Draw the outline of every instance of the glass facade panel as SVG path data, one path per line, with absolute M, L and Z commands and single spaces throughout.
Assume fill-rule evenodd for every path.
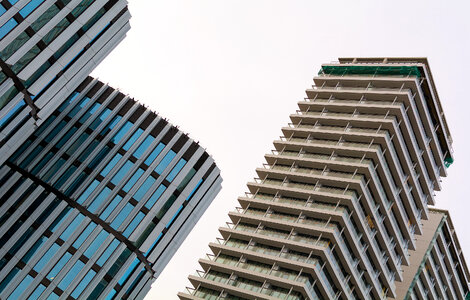
M 128 238 L 140 223 L 145 216 L 145 214 L 139 211 L 137 215 L 129 225 L 123 233 L 124 236 Z
M 100 214 L 100 218 L 101 218 L 104 220 L 106 220 L 111 213 L 113 211 L 123 198 L 121 196 L 117 195 L 116 195 L 112 201 L 107 206 L 104 211 Z
M 143 129 L 139 128 L 136 131 L 129 139 L 125 144 L 123 147 L 123 149 L 127 151 L 135 142 L 142 134 L 144 131 Z
M 118 144 L 125 134 L 132 128 L 133 124 L 132 122 L 128 121 L 127 121 L 115 135 L 111 140 L 114 144 Z
M 176 155 L 176 154 L 173 150 L 169 150 L 169 151 L 155 169 L 155 172 L 160 175 L 168 166 L 173 159 Z
M 112 159 L 105 167 L 101 172 L 100 174 L 104 177 L 108 176 L 107 175 L 110 171 L 117 163 L 122 157 L 122 155 L 118 153 L 112 158 Z
M 88 118 L 94 114 L 99 108 L 102 105 L 99 103 L 94 103 L 87 111 L 85 114 L 83 114 L 79 121 L 80 123 L 84 124 Z
M 103 204 L 105 200 L 109 195 L 111 193 L 111 189 L 107 188 L 109 187 L 104 187 L 104 188 L 96 197 L 93 201 L 88 207 L 88 210 L 94 213 L 96 213 L 101 205 Z
M 181 158 L 175 166 L 171 171 L 166 178 L 171 183 L 178 174 L 184 166 L 186 164 L 186 160 L 182 158 Z
M 148 135 L 135 151 L 133 155 L 137 158 L 139 159 L 148 148 L 155 139 L 155 138 L 150 135 Z
M 113 240 L 111 243 L 101 255 L 99 259 L 98 259 L 96 263 L 100 266 L 104 266 L 103 265 L 109 258 L 113 253 L 120 243 L 117 239 L 113 239 Z
M 60 236 L 61 239 L 65 241 L 69 238 L 72 233 L 77 229 L 80 224 L 85 218 L 85 217 L 83 214 L 79 213 L 75 218 L 67 227 L 62 233 Z
M 53 243 L 47 252 L 46 250 L 46 252 L 43 256 L 36 264 L 33 268 L 35 271 L 39 273 L 48 262 L 53 258 L 60 248 L 60 247 L 58 244 L 54 243 L 54 245 Z
M 94 240 L 88 247 L 85 251 L 84 254 L 86 257 L 91 258 L 96 252 L 99 248 L 104 242 L 109 235 L 109 233 L 104 230 L 102 230 L 96 237 Z
M 134 199 L 138 200 L 136 201 L 141 201 L 146 192 L 147 192 L 156 181 L 156 180 L 153 176 L 149 176 L 144 182 L 134 195 Z
M 83 291 L 88 285 L 96 274 L 96 272 L 92 270 L 89 270 L 71 294 L 71 296 L 77 299 Z
M 162 184 L 161 184 L 148 200 L 145 205 L 146 208 L 150 209 L 154 206 L 157 201 L 161 196 L 166 189 L 166 187 Z
M 36 242 L 23 257 L 21 260 L 26 264 L 30 261 L 30 260 L 41 247 L 47 242 L 48 238 L 44 236 L 41 236 Z
M 25 18 L 41 4 L 45 0 L 32 0 L 22 8 L 19 12 L 22 17 Z
M 0 293 L 9 285 L 21 270 L 17 267 L 14 267 L 12 271 L 6 276 L 0 284 Z
M 96 227 L 97 225 L 93 222 L 91 222 L 80 235 L 75 241 L 72 246 L 78 249 L 89 236 Z
M 157 146 L 150 154 L 146 159 L 145 162 L 146 165 L 151 165 L 152 163 L 155 159 L 160 153 L 164 148 L 166 146 L 165 144 L 160 142 Z
M 72 267 L 68 272 L 66 276 L 62 279 L 58 285 L 59 288 L 63 290 L 64 290 L 71 284 L 73 280 L 83 268 L 85 265 L 82 261 L 78 260 Z
M 124 187 L 122 188 L 125 192 L 129 192 L 129 191 L 134 185 L 137 181 L 142 175 L 144 172 L 144 170 L 140 168 L 134 173 L 134 174 L 128 181 Z
M 63 268 L 68 261 L 69 261 L 72 256 L 69 252 L 66 252 L 54 266 L 50 272 L 48 273 L 46 277 L 50 280 L 52 281 L 59 273 Z
M 110 123 L 106 126 L 104 127 L 100 133 L 101 136 L 105 136 L 109 131 L 111 131 L 122 118 L 122 117 L 118 115 L 119 116 L 114 117 Z
M 94 130 L 109 116 L 111 112 L 111 110 L 107 108 L 105 108 L 100 114 L 91 124 L 89 127 Z
M 115 185 L 119 184 L 127 173 L 128 173 L 133 166 L 134 164 L 130 161 L 126 161 L 119 171 L 115 174 L 115 175 L 111 180 L 111 182 Z
M 12 18 L 5 23 L 5 24 L 0 27 L 0 39 L 1 39 L 9 33 L 18 23 L 15 19 Z
M 117 229 L 124 221 L 133 209 L 134 207 L 132 204 L 128 203 L 126 203 L 126 204 L 122 210 L 120 212 L 115 218 L 111 224 L 111 226 L 115 229 Z
M 43 293 L 46 288 L 44 285 L 40 284 L 39 285 L 28 298 L 28 300 L 35 300 L 39 299 L 40 295 Z

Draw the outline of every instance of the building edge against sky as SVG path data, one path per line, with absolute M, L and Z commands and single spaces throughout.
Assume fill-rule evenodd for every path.
M 88 75 L 124 37 L 129 28 L 129 14 L 126 1 L 118 0 L 6 0 L 0 2 L 0 157 L 0 298 L 5 299 L 106 299 L 141 299 L 221 188 L 220 171 L 213 160 L 201 146 L 157 114 L 125 95 Z
M 453 163 L 452 141 L 426 58 L 340 58 L 339 62 L 324 64 L 304 100 L 298 102 L 299 108 L 288 126 L 282 128 L 283 138 L 274 142 L 275 150 L 265 155 L 266 163 L 256 170 L 259 177 L 248 183 L 249 192 L 238 199 L 241 206 L 229 214 L 232 223 L 218 229 L 223 237 L 209 245 L 213 253 L 199 260 L 202 270 L 188 277 L 193 286 L 185 293 L 177 293 L 181 299 L 381 299 L 464 299 L 468 297 L 470 276 L 448 212 L 427 207 L 435 203 L 435 191 L 440 190 L 440 176 L 446 176 L 448 167 Z

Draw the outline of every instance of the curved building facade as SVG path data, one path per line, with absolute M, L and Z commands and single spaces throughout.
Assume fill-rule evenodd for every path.
M 220 189 L 221 177 L 213 159 L 198 144 L 158 115 L 119 92 L 89 76 L 43 123 L 0 168 L 0 260 L 0 299 L 142 299 L 158 275 Z
M 4 162 L 25 140 L 63 101 L 117 45 L 125 36 L 130 27 L 129 22 L 130 14 L 127 8 L 127 0 L 6 0 L 0 3 L 0 164 Z

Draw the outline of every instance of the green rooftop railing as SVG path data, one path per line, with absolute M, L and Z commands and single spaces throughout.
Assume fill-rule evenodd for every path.
M 323 74 L 338 75 L 389 75 L 414 76 L 421 77 L 421 73 L 417 66 L 379 66 L 363 65 L 365 66 L 357 65 L 331 65 L 327 66 L 322 66 L 321 70 L 319 71 L 319 75 Z

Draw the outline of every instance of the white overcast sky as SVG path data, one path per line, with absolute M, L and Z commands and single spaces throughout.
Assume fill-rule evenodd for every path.
M 288 116 L 297 109 L 297 101 L 302 100 L 321 64 L 336 60 L 340 57 L 363 56 L 424 56 L 428 58 L 454 142 L 455 162 L 449 169 L 449 176 L 443 179 L 443 191 L 437 193 L 437 207 L 449 209 L 464 253 L 470 256 L 470 206 L 469 191 L 470 154 L 469 131 L 470 100 L 468 96 L 470 39 L 470 4 L 466 1 L 327 1 L 190 0 L 153 1 L 130 0 L 129 9 L 132 15 L 131 28 L 126 38 L 102 64 L 94 71 L 93 75 L 143 102 L 199 141 L 216 160 L 224 180 L 222 190 L 157 280 L 146 299 L 177 299 L 176 293 L 191 285 L 186 277 L 200 267 L 196 261 L 210 251 L 207 245 L 218 236 L 217 228 L 229 220 L 227 213 L 237 205 L 236 197 L 247 191 L 246 183 L 256 176 L 255 169 L 265 163 L 263 155 L 273 149 L 272 141 L 281 135 L 280 129 L 289 122 Z

